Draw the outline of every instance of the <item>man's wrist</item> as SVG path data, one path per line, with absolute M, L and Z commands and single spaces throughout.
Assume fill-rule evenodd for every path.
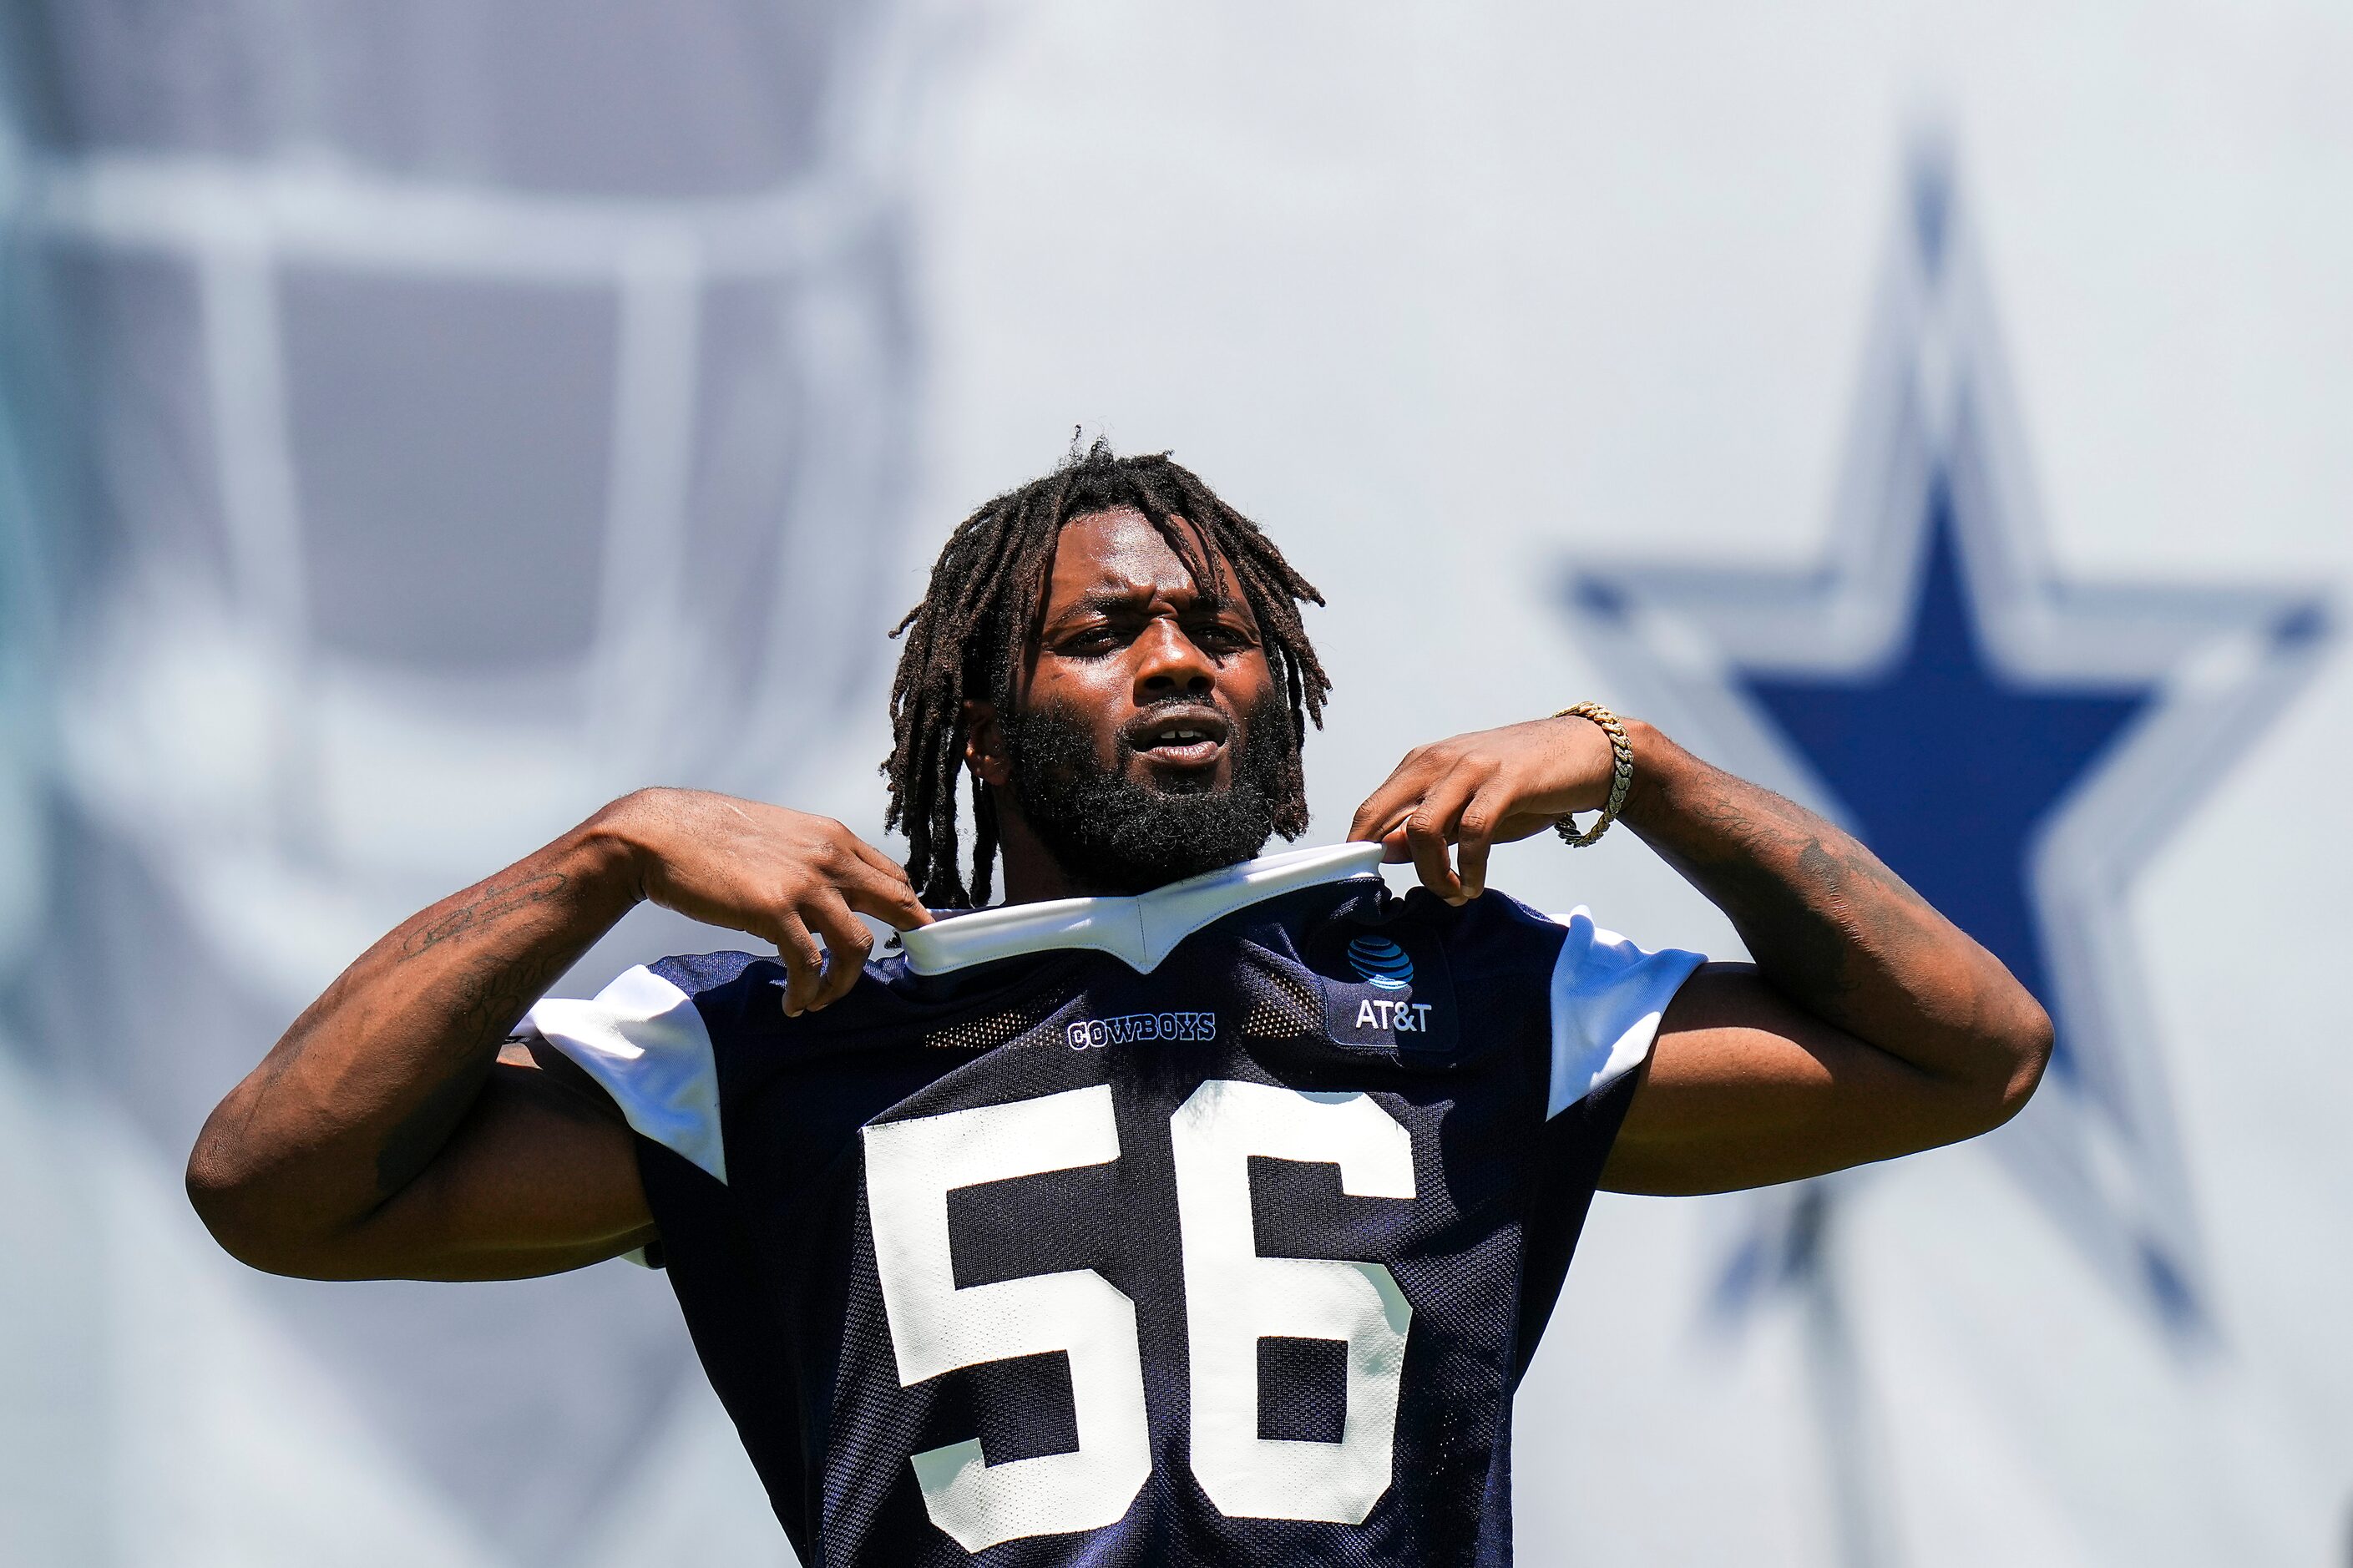
M 575 830 L 573 850 L 582 858 L 585 876 L 614 890 L 631 905 L 647 900 L 654 869 L 662 862 L 662 844 L 673 813 L 664 808 L 677 791 L 646 787 L 612 801 Z
M 1638 832 L 1658 820 L 1659 813 L 1668 810 L 1673 782 L 1690 758 L 1659 729 L 1644 721 L 1631 718 L 1621 720 L 1633 753 L 1632 779 L 1618 818 Z
M 1624 722 L 1615 711 L 1598 702 L 1585 700 L 1552 715 L 1554 721 L 1572 721 L 1591 725 L 1602 734 L 1609 750 L 1610 763 L 1606 793 L 1599 803 L 1599 815 L 1589 828 L 1577 823 L 1574 809 L 1556 817 L 1553 825 L 1558 836 L 1571 848 L 1587 847 L 1598 842 L 1620 816 L 1630 787 L 1633 773 L 1633 753 Z

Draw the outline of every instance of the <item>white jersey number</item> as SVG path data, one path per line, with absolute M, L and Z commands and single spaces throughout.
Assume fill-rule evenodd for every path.
M 1362 1093 L 1313 1093 L 1240 1081 L 1209 1081 L 1191 1095 L 1171 1121 L 1186 1276 L 1192 1411 L 1191 1467 L 1206 1495 L 1227 1515 L 1361 1523 L 1390 1485 L 1394 1433 L 1410 1310 L 1388 1268 L 1377 1263 L 1258 1257 L 1247 1168 L 1251 1155 L 1338 1163 L 1345 1194 L 1410 1200 L 1416 1193 L 1409 1132 L 1382 1107 Z M 1341 1341 L 1346 1345 L 1345 1417 L 1339 1443 L 1269 1439 L 1259 1436 L 1257 1341 L 1267 1335 Z
M 1062 1350 L 1068 1352 L 1079 1444 L 1075 1452 L 985 1465 L 977 1439 L 914 1454 L 911 1459 L 930 1518 L 970 1553 L 1014 1538 L 1092 1529 L 1118 1521 L 1140 1490 L 1152 1468 L 1134 1301 L 1091 1268 L 1035 1276 L 957 1289 L 954 1284 L 946 1204 L 950 1189 L 1113 1161 L 1119 1152 L 1110 1088 L 1092 1088 L 868 1128 L 863 1132 L 870 1219 L 878 1271 L 902 1384 L 910 1385 L 975 1363 Z
M 1219 1080 L 1204 1083 L 1171 1118 L 1189 1331 L 1193 1469 L 1206 1494 L 1226 1515 L 1360 1523 L 1391 1484 L 1395 1422 L 1410 1308 L 1381 1264 L 1257 1256 L 1247 1167 L 1251 1155 L 1339 1164 L 1345 1193 L 1410 1200 L 1415 1190 L 1409 1132 L 1370 1097 Z M 945 1200 L 953 1188 L 1112 1161 L 1119 1152 L 1110 1088 L 1100 1086 L 865 1129 L 868 1205 L 881 1290 L 902 1386 L 980 1363 L 1061 1350 L 1069 1354 L 1079 1447 L 1071 1453 L 986 1465 L 976 1439 L 910 1457 L 930 1518 L 969 1552 L 1015 1538 L 1101 1528 L 1123 1517 L 1152 1469 L 1134 1302 L 1091 1268 L 955 1289 Z M 1267 1335 L 1335 1340 L 1346 1345 L 1346 1415 L 1337 1444 L 1259 1437 L 1257 1342 Z

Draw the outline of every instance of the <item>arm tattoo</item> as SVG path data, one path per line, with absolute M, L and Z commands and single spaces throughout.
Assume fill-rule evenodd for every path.
M 440 948 L 455 965 L 448 978 L 446 1075 L 381 1139 L 375 1167 L 378 1195 L 385 1199 L 401 1189 L 431 1162 L 471 1109 L 495 1060 L 495 1047 L 570 961 L 566 953 L 520 954 L 465 952 L 467 942 L 480 938 L 516 913 L 560 898 L 568 885 L 564 874 L 550 872 L 481 889 L 471 900 L 430 920 L 403 939 L 396 963 L 407 963 Z
M 411 934 L 404 941 L 401 956 L 404 960 L 418 956 L 433 946 L 476 931 L 521 909 L 554 900 L 565 890 L 568 879 L 560 873 L 549 872 L 526 879 L 519 882 L 483 889 L 473 901 L 448 912 Z
M 494 955 L 471 962 L 453 978 L 457 990 L 451 1012 L 457 1042 L 468 1055 L 479 1054 L 480 1047 L 502 1040 L 569 962 L 562 955 L 536 960 L 507 959 Z
M 1852 1008 L 1878 955 L 1919 934 L 1936 914 L 1919 895 L 1852 837 L 1777 795 L 1726 779 L 1727 788 L 1691 815 L 1705 831 L 1669 852 L 1730 918 L 1769 983 L 1819 1016 L 1851 1028 L 1861 1022 Z

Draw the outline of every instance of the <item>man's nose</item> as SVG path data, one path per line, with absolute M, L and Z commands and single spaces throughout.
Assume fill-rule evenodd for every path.
M 1137 701 L 1164 700 L 1176 694 L 1206 695 L 1213 689 L 1217 666 L 1171 617 L 1155 619 L 1137 641 L 1135 672 Z

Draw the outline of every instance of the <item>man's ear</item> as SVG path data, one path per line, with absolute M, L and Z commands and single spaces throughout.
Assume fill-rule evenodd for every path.
M 998 789 L 1007 786 L 1010 779 L 1010 763 L 1004 730 L 994 702 L 967 699 L 963 705 L 963 719 L 965 736 L 964 754 L 967 765 L 983 783 Z

